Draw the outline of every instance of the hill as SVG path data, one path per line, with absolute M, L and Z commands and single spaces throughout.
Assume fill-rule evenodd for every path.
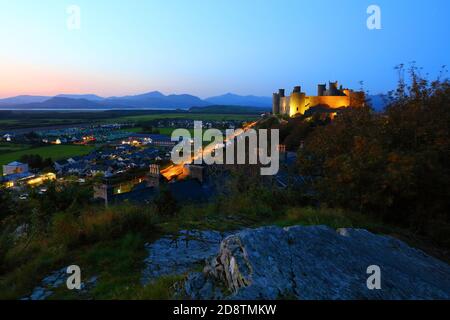
M 229 105 L 242 106 L 265 107 L 271 107 L 272 103 L 272 97 L 261 97 L 250 95 L 246 96 L 242 96 L 230 93 L 219 96 L 212 97 L 205 99 L 208 103 L 216 105 Z
M 259 114 L 270 111 L 270 108 L 258 107 L 241 106 L 225 105 L 211 105 L 213 106 L 199 107 L 193 107 L 189 109 L 189 112 L 196 113 L 206 113 L 235 114 Z

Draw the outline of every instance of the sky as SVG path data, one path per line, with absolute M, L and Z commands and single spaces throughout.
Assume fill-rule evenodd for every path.
M 338 1 L 326 0 L 116 0 L 0 0 L 0 98 L 23 94 L 50 95 L 62 93 L 93 93 L 103 96 L 134 94 L 158 90 L 164 93 L 190 93 L 204 98 L 229 92 L 246 95 L 269 96 L 280 87 L 289 91 L 298 84 L 309 94 L 315 95 L 317 84 L 337 80 L 346 87 L 360 89 L 359 81 L 364 81 L 364 89 L 373 94 L 389 91 L 395 87 L 397 77 L 394 67 L 399 64 L 414 61 L 432 76 L 436 76 L 442 66 L 450 64 L 450 1 L 446 0 L 342 0 Z M 373 4 L 378 5 L 381 11 L 381 29 L 369 30 L 366 23 L 369 16 L 366 9 Z M 67 11 L 70 5 L 76 5 L 80 10 L 79 28 L 68 27 L 74 15 Z

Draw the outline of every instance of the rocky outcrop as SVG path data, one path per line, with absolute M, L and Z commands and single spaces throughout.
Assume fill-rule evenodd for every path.
M 32 293 L 28 296 L 21 299 L 22 300 L 45 300 L 49 298 L 53 295 L 55 290 L 62 287 L 66 285 L 68 275 L 66 271 L 68 267 L 64 267 L 51 273 L 41 281 L 40 286 L 34 288 Z M 81 283 L 81 289 L 78 291 L 76 291 L 80 296 L 85 295 L 93 288 L 96 286 L 98 277 L 97 276 L 93 276 Z
M 144 261 L 145 265 L 141 280 L 142 284 L 145 285 L 162 276 L 171 275 L 181 275 L 198 267 L 202 267 L 207 259 L 211 258 L 217 254 L 222 240 L 229 235 L 215 231 L 202 231 L 194 230 L 188 231 L 182 230 L 175 236 L 166 236 L 152 243 L 145 244 L 148 255 Z
M 391 237 L 375 235 L 365 230 L 355 229 L 342 229 L 336 230 L 322 226 L 305 227 L 297 226 L 288 228 L 268 227 L 251 230 L 244 230 L 228 237 L 221 242 L 219 253 L 205 266 L 203 272 L 190 274 L 184 286 L 187 295 L 193 299 L 267 299 L 293 298 L 304 299 L 450 299 L 450 266 Z M 367 282 L 372 273 L 368 274 L 368 266 L 376 266 L 380 268 L 381 289 L 369 289 Z

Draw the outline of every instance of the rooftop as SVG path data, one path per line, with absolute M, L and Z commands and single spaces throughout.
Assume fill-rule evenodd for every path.
M 6 165 L 9 166 L 20 166 L 25 164 L 22 163 L 17 161 L 13 161 L 15 162 L 12 162 Z

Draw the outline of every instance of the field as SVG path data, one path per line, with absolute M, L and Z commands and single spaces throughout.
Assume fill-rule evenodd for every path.
M 0 166 L 1 166 L 20 159 L 24 155 L 30 154 L 39 155 L 44 158 L 51 158 L 52 160 L 56 160 L 63 159 L 75 156 L 87 154 L 95 148 L 92 146 L 86 146 L 64 145 L 55 145 L 53 146 L 49 146 L 34 148 L 23 148 L 22 150 L 0 154 Z M 3 169 L 0 167 L 0 172 Z
M 30 146 L 25 144 L 14 144 L 6 142 L 0 142 L 0 154 L 11 152 L 18 151 L 25 149 L 30 148 Z
M 207 121 L 210 120 L 227 120 L 250 121 L 259 117 L 259 113 L 209 113 L 193 112 L 171 111 L 138 111 L 134 110 L 122 111 L 92 111 L 88 112 L 78 111 L 0 111 L 0 133 L 13 132 L 16 130 L 23 130 L 30 129 L 37 130 L 41 127 L 62 126 L 81 124 L 128 122 L 140 123 L 158 119 L 178 119 L 201 120 Z
M 221 114 L 181 113 L 163 113 L 159 114 L 135 115 L 130 116 L 126 116 L 117 118 L 109 119 L 109 121 L 118 121 L 137 122 L 141 122 L 154 120 L 161 119 L 180 119 L 199 120 L 203 120 L 205 121 L 212 120 L 218 121 L 223 120 L 239 120 L 246 121 L 255 120 L 258 116 L 254 114 L 250 115 L 246 114 Z

